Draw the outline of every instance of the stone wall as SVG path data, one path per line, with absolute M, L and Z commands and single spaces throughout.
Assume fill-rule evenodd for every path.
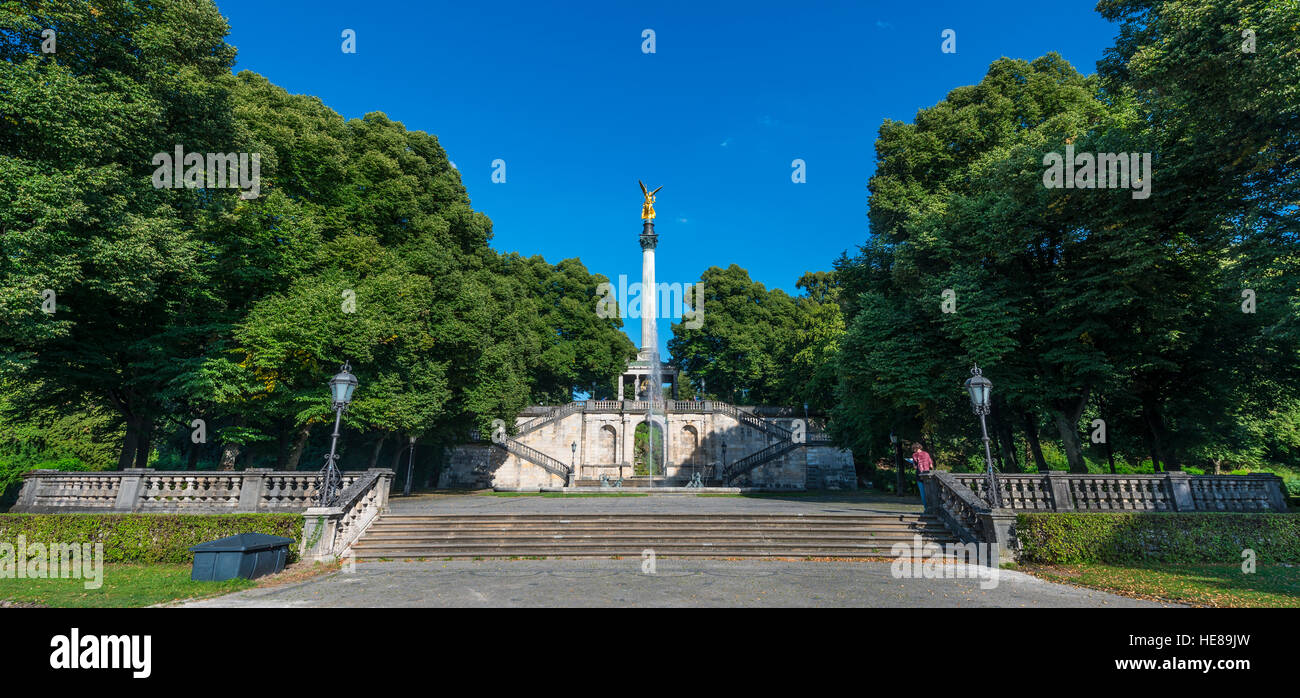
M 597 403 L 598 407 L 579 410 L 517 436 L 519 442 L 566 464 L 576 464 L 578 480 L 597 480 L 603 475 L 613 479 L 633 476 L 635 428 L 646 419 L 644 412 L 623 409 L 620 403 Z M 719 410 L 702 408 L 656 414 L 654 418 L 664 432 L 665 472 L 656 471 L 655 475 L 687 480 L 696 470 L 707 478 L 716 477 L 723 462 L 722 444 L 726 444 L 726 462 L 731 463 L 778 442 L 778 437 L 761 428 L 746 424 Z M 516 488 L 559 487 L 567 483 L 537 466 L 488 443 L 461 445 L 449 450 L 448 464 L 439 480 L 439 487 L 464 488 Z M 750 486 L 778 489 L 831 488 L 852 488 L 857 484 L 850 453 L 826 444 L 799 447 L 749 473 Z M 765 419 L 786 429 L 793 429 L 794 417 Z M 537 414 L 527 413 L 518 418 L 515 425 L 522 426 L 539 419 Z

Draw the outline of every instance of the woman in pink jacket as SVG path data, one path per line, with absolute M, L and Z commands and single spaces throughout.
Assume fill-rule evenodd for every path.
M 933 467 L 933 461 L 930 455 L 923 449 L 921 444 L 918 442 L 914 444 L 914 451 L 912 460 L 915 465 L 917 472 L 917 482 L 923 507 L 925 507 L 925 488 L 921 478 L 921 474 L 930 471 Z

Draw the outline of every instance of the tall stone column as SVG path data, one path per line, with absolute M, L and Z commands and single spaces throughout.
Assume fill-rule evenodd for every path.
M 643 250 L 641 309 L 641 353 L 646 360 L 651 358 L 658 348 L 656 323 L 657 313 L 657 291 L 655 277 L 655 249 L 658 242 L 653 221 L 645 220 L 640 238 L 640 243 Z

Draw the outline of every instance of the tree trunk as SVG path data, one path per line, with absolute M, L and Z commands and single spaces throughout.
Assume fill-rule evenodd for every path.
M 1041 450 L 1041 446 L 1039 441 L 1037 420 L 1034 416 L 1027 412 L 1023 418 L 1025 428 L 1027 444 L 1038 472 L 1047 472 L 1048 468 Z
M 1160 456 L 1166 471 L 1178 471 L 1182 469 L 1163 419 L 1158 407 L 1151 401 L 1145 401 L 1143 410 L 1152 439 L 1152 448 L 1155 453 Z
M 1153 441 L 1151 437 L 1149 428 L 1143 430 L 1143 440 L 1153 464 L 1153 472 L 1157 473 L 1161 472 L 1161 464 Z
M 231 471 L 235 470 L 237 460 L 242 450 L 242 446 L 232 443 L 223 443 L 221 456 L 218 465 L 218 469 L 222 471 Z
M 390 469 L 396 473 L 403 463 L 402 456 L 407 453 L 409 446 L 409 439 L 403 440 L 400 434 L 397 437 L 399 447 L 395 449 L 390 462 Z
M 1005 405 L 995 398 L 992 411 L 993 424 L 999 447 L 999 459 L 1003 472 L 1022 472 L 1021 468 L 1016 459 L 1014 444 L 1014 435 L 1010 421 L 1003 418 L 1007 413 Z
M 376 468 L 380 454 L 385 443 L 389 439 L 389 434 L 384 432 L 375 443 L 367 468 L 371 469 Z
M 293 446 L 289 454 L 284 466 L 286 470 L 294 471 L 297 470 L 300 460 L 308 442 L 311 427 L 310 423 L 304 423 L 297 429 Z
M 135 456 L 135 467 L 142 469 L 147 467 L 149 457 L 151 453 L 152 439 L 154 427 L 152 418 L 141 418 Z
M 287 461 L 290 444 L 290 433 L 289 424 L 285 421 L 281 421 L 278 426 L 278 435 L 277 453 L 275 470 L 284 470 Z
M 191 441 L 187 459 L 186 470 L 196 470 L 199 451 L 202 445 Z
M 1075 401 L 1058 401 L 1053 406 L 1052 414 L 1060 435 L 1071 473 L 1087 474 L 1087 467 L 1082 455 L 1082 449 L 1078 431 L 1078 421 L 1087 403 L 1088 391 L 1086 391 Z
M 132 467 L 138 445 L 141 420 L 133 415 L 126 415 L 126 427 L 121 449 L 119 453 L 118 470 L 125 470 Z

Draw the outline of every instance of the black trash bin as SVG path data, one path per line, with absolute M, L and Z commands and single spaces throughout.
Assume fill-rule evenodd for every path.
M 221 581 L 239 577 L 252 579 L 281 571 L 284 567 L 288 554 L 288 547 L 294 542 L 290 538 L 259 533 L 244 533 L 207 542 L 188 548 L 195 553 L 191 577 L 192 581 Z

